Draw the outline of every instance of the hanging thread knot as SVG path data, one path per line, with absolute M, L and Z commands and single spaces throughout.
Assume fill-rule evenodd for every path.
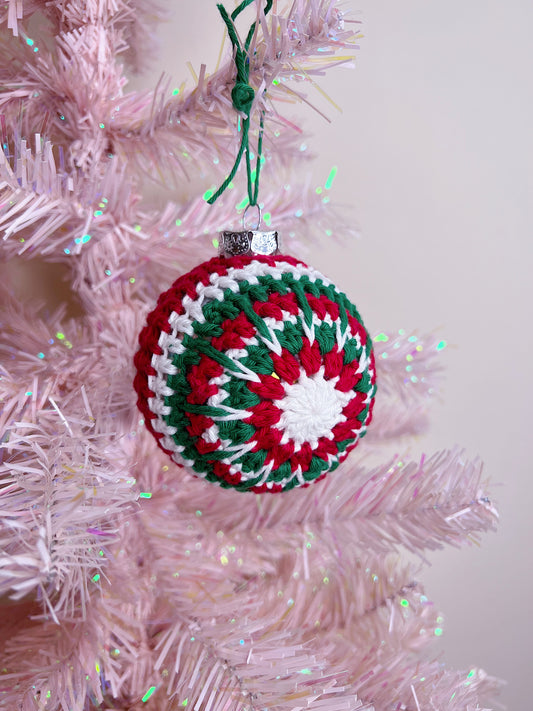
M 242 82 L 237 82 L 231 91 L 232 102 L 235 109 L 249 116 L 255 95 L 255 91 L 249 84 Z
M 253 171 L 251 166 L 249 142 L 250 124 L 250 114 L 256 92 L 249 82 L 250 63 L 249 58 L 250 46 L 256 30 L 256 22 L 253 22 L 247 34 L 244 46 L 241 45 L 234 22 L 240 13 L 255 0 L 243 0 L 237 8 L 229 15 L 222 4 L 216 4 L 227 29 L 229 37 L 233 47 L 236 72 L 235 82 L 231 92 L 232 104 L 236 111 L 244 114 L 241 127 L 241 142 L 235 162 L 230 172 L 218 190 L 206 201 L 212 205 L 231 183 L 237 172 L 241 159 L 245 156 L 247 175 L 248 204 L 253 206 L 257 204 L 259 188 L 259 178 L 262 159 L 262 147 L 264 123 L 264 109 L 262 110 L 259 123 L 259 131 L 256 154 L 256 165 Z M 266 0 L 264 16 L 271 10 L 273 0 Z

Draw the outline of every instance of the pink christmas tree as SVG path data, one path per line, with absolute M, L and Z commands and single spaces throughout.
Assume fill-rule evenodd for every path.
M 136 406 L 133 359 L 139 334 L 158 297 L 177 277 L 212 255 L 212 238 L 235 223 L 246 206 L 243 170 L 213 206 L 201 195 L 181 201 L 179 185 L 203 172 L 222 184 L 242 143 L 232 95 L 236 69 L 233 55 L 211 75 L 202 67 L 193 90 L 173 92 L 163 82 L 151 93 L 128 92 L 126 75 L 139 70 L 152 45 L 153 5 L 141 0 L 8 1 L 0 12 L 1 87 L 0 222 L 4 268 L 1 351 L 0 592 L 2 598 L 0 708 L 29 710 L 152 709 L 291 709 L 400 711 L 479 709 L 496 684 L 480 670 L 452 671 L 438 661 L 441 617 L 417 580 L 418 566 L 405 561 L 442 546 L 467 544 L 495 525 L 497 516 L 481 480 L 482 464 L 453 449 L 414 459 L 388 453 L 407 450 L 405 437 L 423 431 L 441 372 L 439 338 L 377 332 L 374 339 L 379 391 L 372 424 L 358 449 L 323 481 L 277 495 L 242 493 L 208 484 L 172 463 L 157 446 Z M 285 113 L 288 99 L 307 100 L 309 79 L 346 61 L 356 47 L 360 26 L 330 0 L 297 0 L 286 7 L 257 2 L 248 10 L 256 24 L 248 51 L 249 84 L 255 89 L 249 135 L 257 142 L 264 116 L 261 182 L 266 221 L 293 238 L 283 249 L 297 255 L 304 237 L 311 240 L 344 230 L 328 205 L 298 177 L 307 158 L 299 149 L 301 137 Z M 24 298 L 18 279 L 33 279 L 43 270 L 51 304 L 58 274 L 67 276 L 70 306 L 57 309 Z

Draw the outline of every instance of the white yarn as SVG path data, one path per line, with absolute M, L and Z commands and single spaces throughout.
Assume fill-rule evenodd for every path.
M 284 444 L 291 440 L 298 448 L 305 442 L 309 443 L 313 449 L 317 447 L 319 438 L 324 437 L 333 438 L 332 429 L 337 424 L 347 419 L 341 412 L 353 396 L 352 392 L 345 393 L 335 389 L 338 378 L 328 380 L 324 379 L 324 369 L 322 366 L 317 373 L 309 376 L 301 368 L 299 379 L 292 385 L 285 385 L 285 397 L 273 403 L 284 412 L 276 426 L 285 432 L 280 443 Z

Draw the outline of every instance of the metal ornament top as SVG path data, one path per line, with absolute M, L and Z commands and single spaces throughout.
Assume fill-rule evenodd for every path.
M 256 255 L 267 256 L 279 254 L 280 248 L 280 241 L 277 231 L 264 231 L 259 229 L 261 222 L 261 208 L 257 205 L 253 206 L 258 210 L 257 222 L 255 227 L 246 229 L 246 215 L 251 205 L 249 205 L 244 212 L 242 222 L 242 231 L 227 230 L 220 233 L 219 248 L 219 255 L 227 258 L 237 256 L 252 256 Z
M 248 255 L 261 255 L 265 256 L 279 254 L 279 241 L 277 231 L 271 231 L 247 230 L 245 231 L 225 231 L 220 233 L 219 250 L 220 256 L 229 257 Z

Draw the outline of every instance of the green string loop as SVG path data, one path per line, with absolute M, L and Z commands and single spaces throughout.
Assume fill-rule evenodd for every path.
M 245 0 L 233 11 L 230 17 L 222 4 L 217 4 L 218 9 L 225 24 L 233 47 L 236 72 L 235 83 L 231 93 L 233 107 L 243 115 L 240 129 L 242 134 L 240 147 L 234 164 L 230 172 L 218 190 L 206 201 L 212 205 L 227 188 L 235 176 L 243 156 L 246 155 L 247 183 L 248 200 L 250 205 L 257 205 L 259 189 L 259 178 L 261 165 L 264 122 L 264 111 L 261 113 L 255 170 L 255 179 L 253 179 L 253 170 L 251 164 L 249 142 L 250 114 L 255 96 L 255 91 L 249 83 L 250 64 L 249 59 L 249 48 L 256 29 L 256 21 L 252 24 L 248 32 L 244 46 L 241 47 L 234 22 L 240 13 L 255 0 Z M 267 0 L 264 12 L 265 16 L 271 9 L 273 0 Z

